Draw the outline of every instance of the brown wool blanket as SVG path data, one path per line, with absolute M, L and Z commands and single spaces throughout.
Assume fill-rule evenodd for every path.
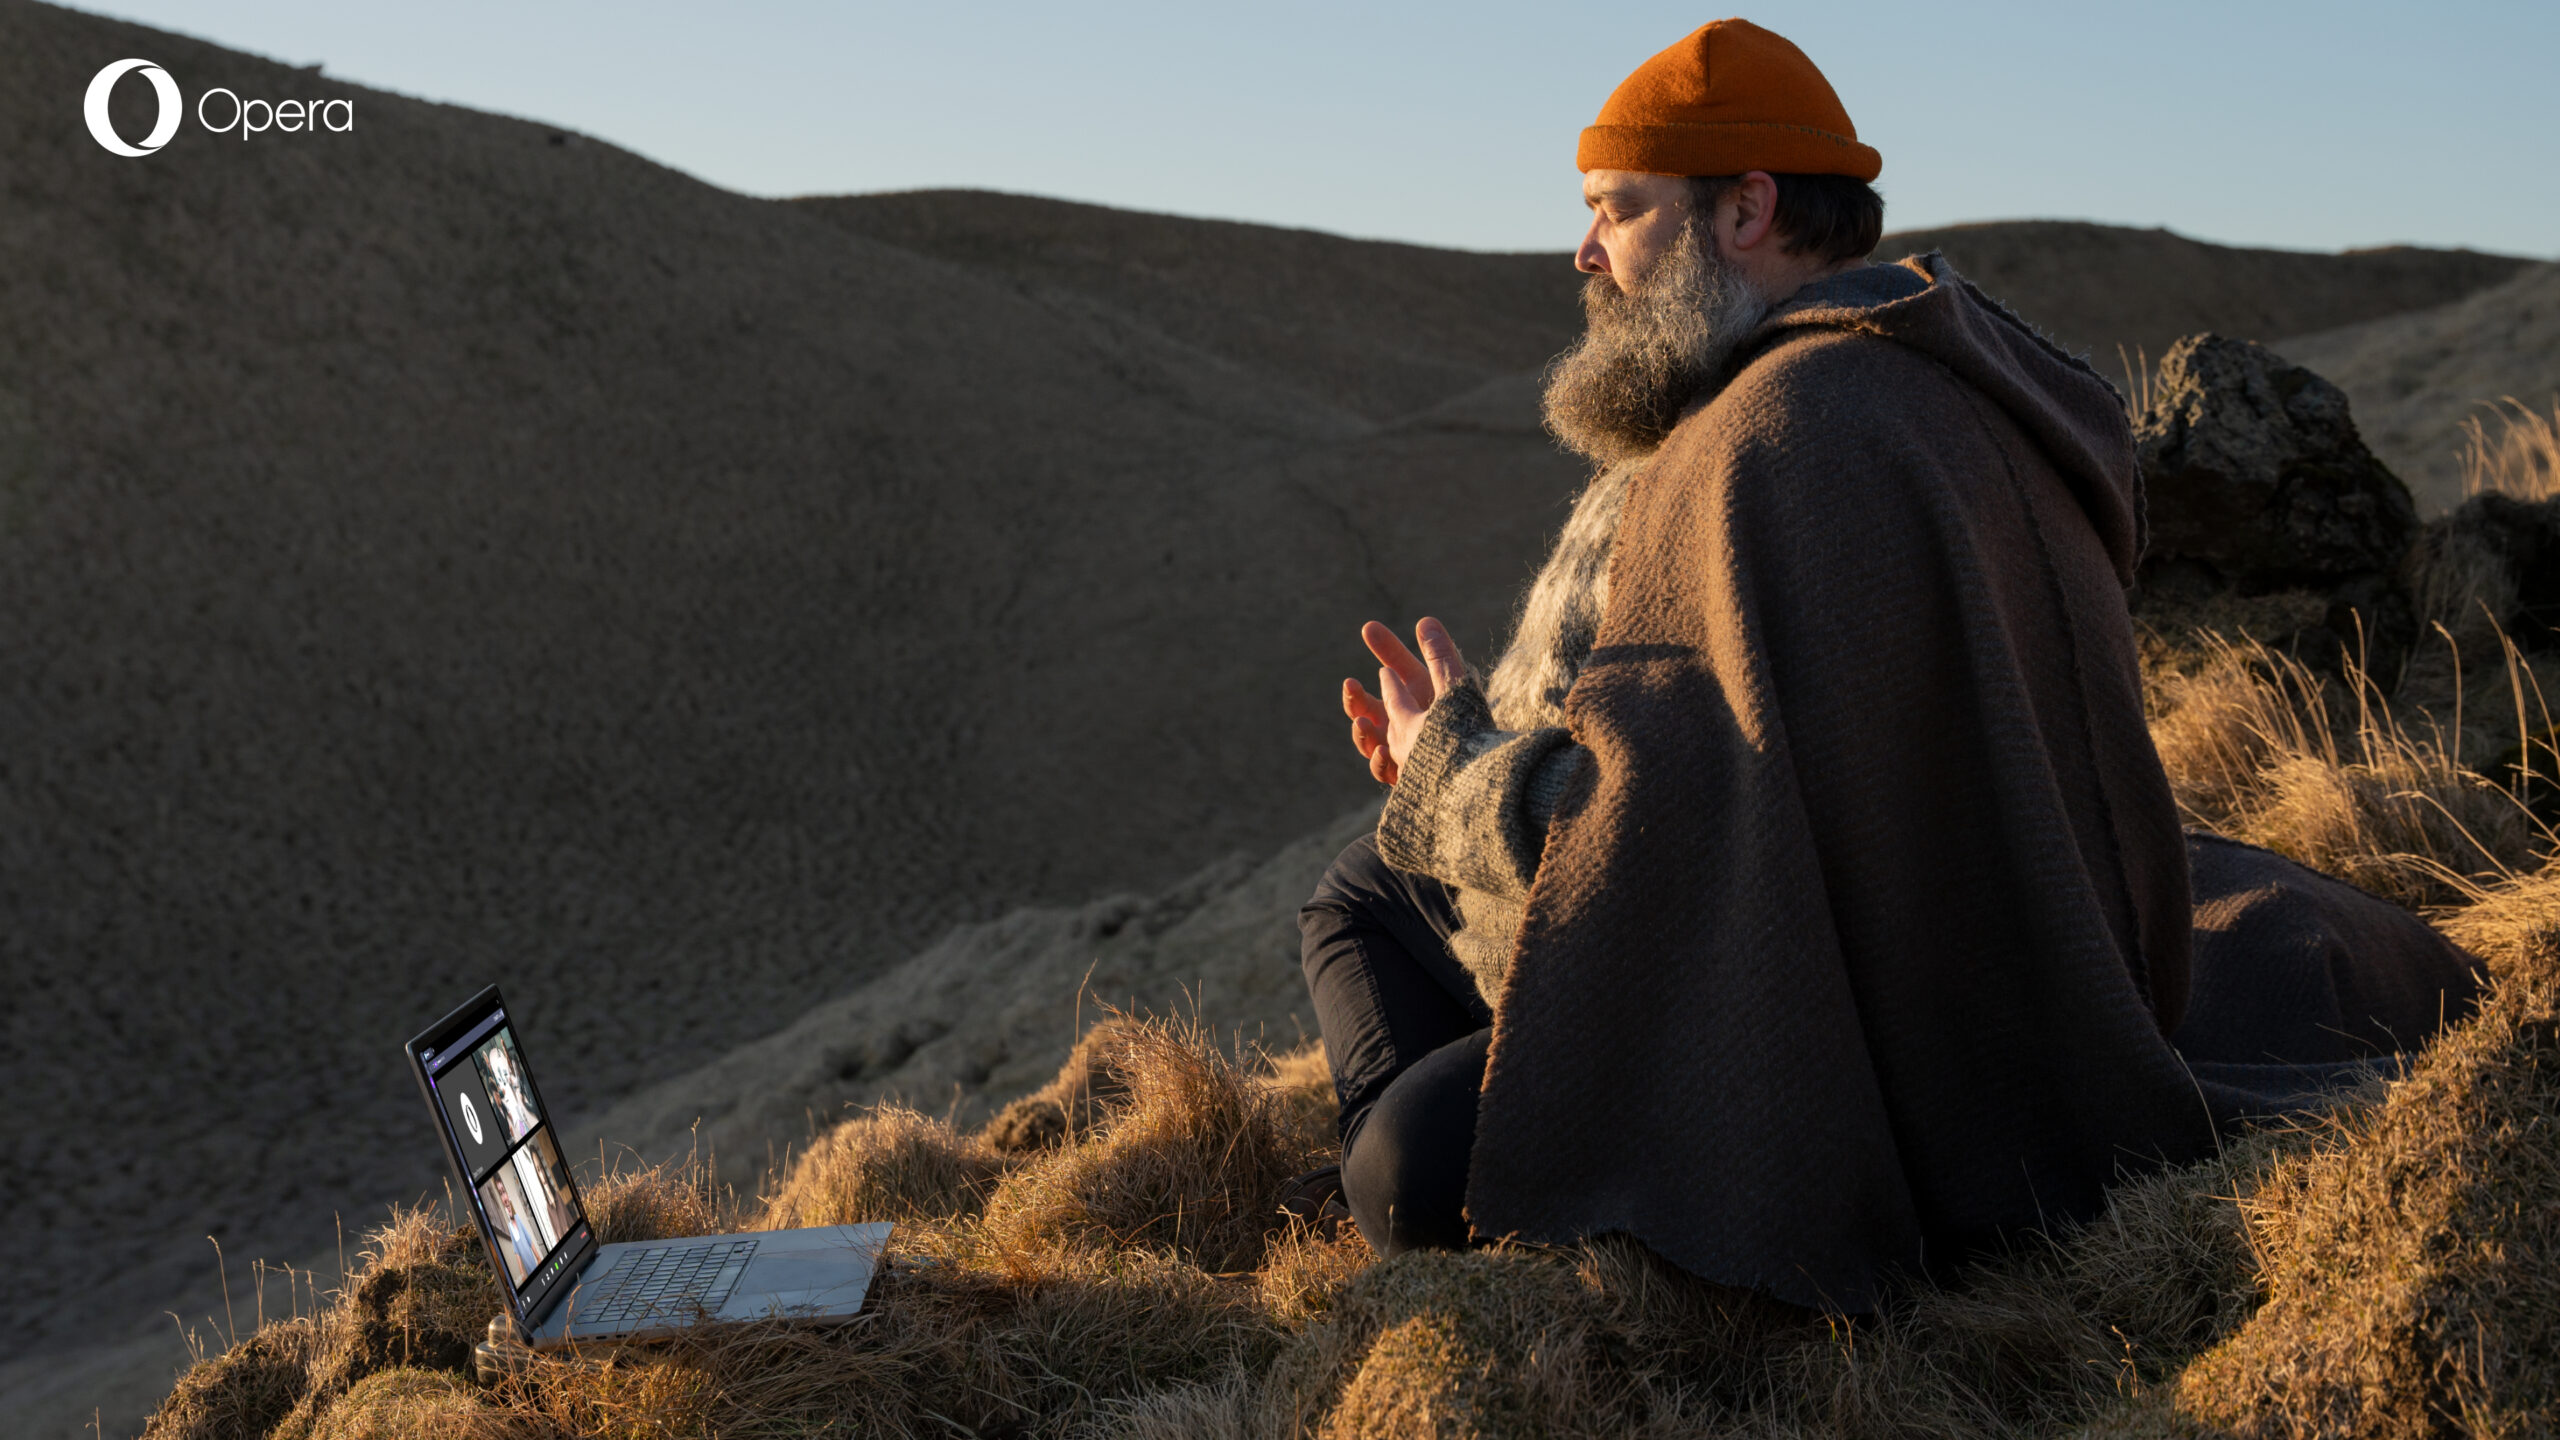
M 1476 1233 L 1548 1242 L 1624 1231 L 1692 1272 L 1814 1307 L 1867 1310 L 1893 1275 L 1960 1258 L 2020 1228 L 2096 1213 L 2103 1187 L 2128 1170 L 2208 1154 L 2222 1125 L 2288 1101 L 2256 1063 L 2352 1061 L 2350 1054 L 2284 1055 L 2241 1034 L 2222 1074 L 2193 1071 L 2164 1037 L 2187 1017 L 2193 972 L 2188 844 L 2145 725 L 2125 593 L 2141 541 L 2140 494 L 2126 419 L 2112 389 L 1929 256 L 1825 281 L 1773 316 L 1731 380 L 1690 412 L 1623 497 L 1597 640 L 1563 707 L 1573 740 L 1589 752 L 1553 814 L 1502 987 L 1467 1196 Z M 2298 935 L 2325 923 L 2245 855 L 2231 884 Z M 2393 944 L 2467 977 L 2459 955 L 2401 913 Z M 2289 951 L 2301 976 L 2337 957 L 2313 941 Z M 2244 991 L 2258 954 L 2231 952 Z

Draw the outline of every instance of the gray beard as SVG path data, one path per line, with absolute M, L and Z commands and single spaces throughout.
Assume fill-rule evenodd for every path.
M 1673 246 L 1625 292 L 1605 273 L 1588 276 L 1581 295 L 1587 321 L 1585 334 L 1549 366 L 1541 408 L 1546 427 L 1562 444 L 1603 466 L 1649 454 L 1667 437 L 1688 405 L 1720 384 L 1736 351 L 1772 308 L 1688 223 Z

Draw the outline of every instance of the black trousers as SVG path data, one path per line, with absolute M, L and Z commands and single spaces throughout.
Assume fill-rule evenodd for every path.
M 1463 1201 L 1493 1017 L 1447 943 L 1458 924 L 1452 894 L 1438 880 L 1395 870 L 1378 857 L 1373 836 L 1364 836 L 1341 852 L 1299 914 L 1304 969 L 1340 1103 L 1344 1197 L 1363 1235 L 1382 1256 L 1422 1247 L 1459 1248 L 1468 1243 Z

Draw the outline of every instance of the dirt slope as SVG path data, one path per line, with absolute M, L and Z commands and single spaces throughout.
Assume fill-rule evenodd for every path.
M 1961 272 L 2113 377 L 2120 375 L 2117 346 L 2158 359 L 2175 339 L 2201 330 L 2265 342 L 2443 303 L 2501 282 L 2533 262 L 2510 256 L 2397 247 L 2334 254 L 2237 248 L 2196 241 L 2169 232 L 2060 221 L 2016 221 L 1890 233 L 1878 253 L 1887 258 L 1930 249 L 1942 250 Z
M 1470 253 L 1343 238 L 1317 232 L 1131 212 L 1046 198 L 972 191 L 924 191 L 794 200 L 791 205 L 865 237 L 1000 274 L 1045 293 L 1076 295 L 1140 318 L 1160 332 L 1373 419 L 1385 420 L 1436 404 L 1496 373 L 1537 370 L 1579 331 L 1578 276 L 1565 255 Z
M 2333 379 L 2349 393 L 2361 429 L 2370 444 L 2408 482 L 2424 511 L 2449 509 L 2463 498 L 2459 456 L 2465 419 L 2490 419 L 2482 404 L 2511 396 L 2546 413 L 2560 393 L 2560 264 L 2531 267 L 2501 285 L 2444 305 L 2284 341 L 2280 347 L 2289 357 Z

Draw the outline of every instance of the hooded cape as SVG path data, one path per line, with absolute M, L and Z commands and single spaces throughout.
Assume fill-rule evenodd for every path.
M 1470 1168 L 1468 1215 L 1477 1234 L 1547 1241 L 1624 1231 L 1690 1271 L 1813 1307 L 1867 1310 L 1890 1275 L 1989 1244 L 2011 1229 L 2094 1212 L 2119 1169 L 2207 1154 L 2217 1108 L 2165 1038 L 2186 1010 L 2191 957 L 2188 859 L 2173 799 L 2146 728 L 2125 594 L 2141 542 L 2140 490 L 2128 425 L 2114 389 L 1930 257 L 1852 271 L 1810 289 L 1765 323 L 1733 378 L 1685 417 L 1627 493 L 1610 560 L 1611 594 L 1595 645 L 1564 706 L 1574 738 L 1591 753 L 1551 824 L 1503 988 Z

